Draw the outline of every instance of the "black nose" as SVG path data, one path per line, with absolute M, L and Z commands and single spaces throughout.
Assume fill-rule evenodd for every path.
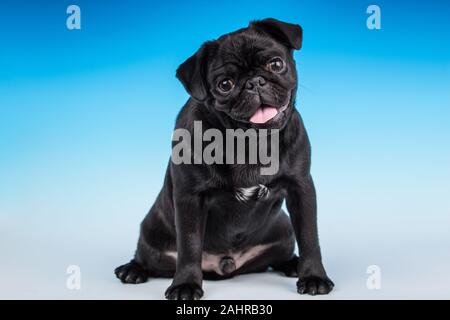
M 250 90 L 260 87 L 264 86 L 266 84 L 266 80 L 261 76 L 257 76 L 247 80 L 246 84 L 246 88 Z

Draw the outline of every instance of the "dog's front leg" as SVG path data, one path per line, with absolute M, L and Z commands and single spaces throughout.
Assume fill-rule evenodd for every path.
M 201 268 L 203 245 L 203 241 L 206 218 L 206 214 L 201 206 L 201 199 L 199 195 L 184 195 L 175 197 L 175 220 L 177 244 L 177 258 L 175 275 L 172 284 L 166 291 L 165 295 L 167 299 L 176 300 L 186 300 L 199 299 L 203 296 L 202 283 L 203 277 Z
M 330 292 L 335 284 L 328 278 L 322 263 L 318 234 L 317 223 L 317 214 L 316 195 L 312 177 L 308 174 L 307 176 L 297 178 L 288 191 L 287 202 L 287 206 L 296 236 L 300 255 L 298 270 L 299 279 L 297 283 L 297 289 L 300 294 L 326 294 Z

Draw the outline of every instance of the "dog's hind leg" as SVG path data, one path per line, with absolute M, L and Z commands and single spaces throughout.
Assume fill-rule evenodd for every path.
M 138 262 L 137 259 L 133 259 L 128 263 L 123 265 L 116 268 L 114 272 L 117 278 L 123 282 L 121 283 L 134 284 L 138 284 L 146 282 L 150 278 L 172 278 L 174 274 L 175 270 L 175 266 L 169 268 L 167 263 L 164 265 L 155 263 L 148 267 Z
M 169 278 L 173 277 L 175 270 L 175 260 L 172 258 L 161 253 L 161 249 L 156 249 L 149 245 L 145 238 L 141 236 L 138 242 L 138 246 L 134 258 L 130 262 L 116 268 L 114 272 L 119 279 L 124 283 L 139 284 L 147 281 L 149 277 L 156 278 Z
M 297 269 L 299 260 L 298 256 L 294 254 L 292 258 L 289 260 L 275 264 L 271 265 L 271 268 L 275 271 L 283 273 L 288 277 L 298 277 L 298 273 Z
M 124 283 L 135 284 L 143 283 L 147 281 L 150 275 L 150 273 L 146 270 L 138 263 L 133 259 L 128 263 L 118 267 L 114 271 L 116 276 Z

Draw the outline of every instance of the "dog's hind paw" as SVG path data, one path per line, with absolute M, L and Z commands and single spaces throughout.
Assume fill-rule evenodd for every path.
M 274 271 L 280 272 L 284 273 L 287 277 L 298 277 L 298 273 L 297 269 L 298 267 L 299 257 L 295 254 L 290 260 L 274 265 L 271 266 Z
M 119 267 L 115 269 L 115 275 L 124 283 L 136 284 L 143 283 L 147 281 L 149 276 L 148 272 L 141 267 L 136 261 L 132 260 L 130 262 Z

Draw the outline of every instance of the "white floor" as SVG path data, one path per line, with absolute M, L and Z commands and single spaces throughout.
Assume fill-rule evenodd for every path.
M 437 236 L 447 229 L 446 225 L 437 225 L 430 229 L 423 229 L 421 234 L 417 232 L 421 229 L 421 225 L 409 225 L 409 232 L 404 232 L 399 238 L 397 225 L 385 225 L 383 229 L 377 224 L 365 223 L 365 219 L 350 217 L 339 219 L 321 219 L 327 222 L 321 223 L 321 239 L 325 265 L 329 275 L 336 284 L 335 290 L 328 296 L 301 296 L 296 293 L 295 279 L 287 278 L 275 273 L 256 274 L 241 276 L 225 281 L 204 281 L 205 299 L 361 299 L 450 299 L 450 258 L 448 241 Z M 171 284 L 169 279 L 150 279 L 148 283 L 137 285 L 122 285 L 113 274 L 114 268 L 130 259 L 133 252 L 140 217 L 131 217 L 129 221 L 124 221 L 121 215 L 112 213 L 108 221 L 108 227 L 103 226 L 101 220 L 87 217 L 72 220 L 66 217 L 44 216 L 38 219 L 19 217 L 5 220 L 1 225 L 0 244 L 3 258 L 0 267 L 0 299 L 162 299 L 165 289 Z M 77 290 L 68 290 L 66 283 L 69 276 L 66 272 L 68 265 L 78 265 L 81 271 L 81 288 Z M 377 290 L 367 288 L 367 268 L 371 265 L 379 265 L 381 272 L 381 288 Z M 354 227 L 346 231 L 340 227 L 348 224 L 351 219 Z

